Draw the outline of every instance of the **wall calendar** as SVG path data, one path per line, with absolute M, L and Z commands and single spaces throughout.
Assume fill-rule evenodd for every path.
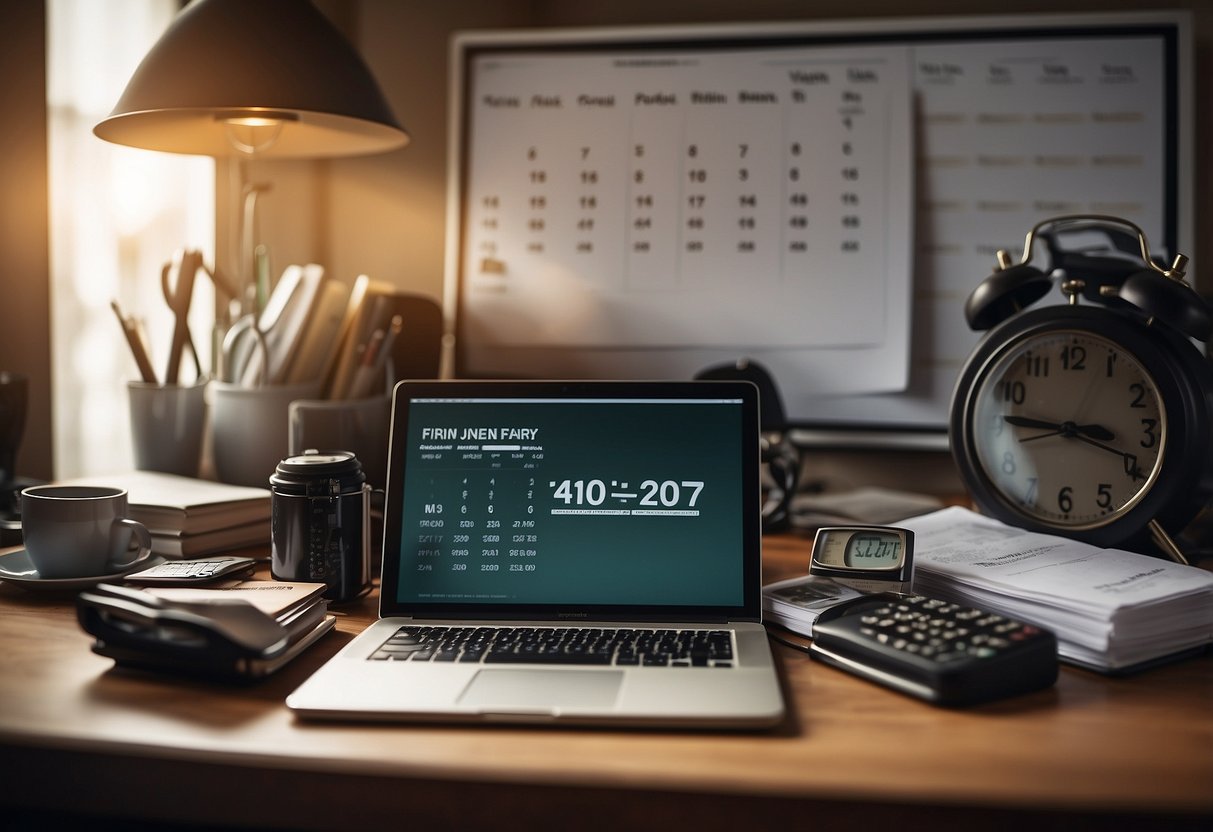
M 1087 15 L 1053 26 L 1039 18 L 820 25 L 467 34 L 456 39 L 448 287 L 460 375 L 686 378 L 714 363 L 750 357 L 772 369 L 794 422 L 942 428 L 956 371 L 975 340 L 962 321 L 963 298 L 990 271 L 994 249 L 1019 250 L 1021 229 L 1060 212 L 1121 214 L 1144 228 L 1157 248 L 1169 252 L 1186 230 L 1179 206 L 1191 197 L 1176 169 L 1186 153 L 1181 26 L 1174 20 Z

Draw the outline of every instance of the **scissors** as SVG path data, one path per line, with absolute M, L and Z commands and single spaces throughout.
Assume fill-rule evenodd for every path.
M 265 383 L 268 364 L 268 347 L 265 335 L 259 327 L 255 313 L 249 313 L 236 321 L 228 331 L 223 341 L 221 353 L 222 364 L 219 374 L 220 380 L 244 384 L 246 371 L 250 366 L 254 350 L 260 351 L 260 362 L 255 365 L 256 373 L 255 379 L 257 387 Z M 250 337 L 253 341 L 251 347 L 244 344 Z
M 193 357 L 198 377 L 203 377 L 201 361 L 191 337 L 188 325 L 188 315 L 191 303 L 196 272 L 204 267 L 201 252 L 192 250 L 177 250 L 172 261 L 163 266 L 161 276 L 162 290 L 166 301 L 175 318 L 175 323 L 165 379 L 166 386 L 178 384 L 179 368 L 184 350 L 187 346 Z M 175 280 L 170 281 L 170 276 L 175 273 Z

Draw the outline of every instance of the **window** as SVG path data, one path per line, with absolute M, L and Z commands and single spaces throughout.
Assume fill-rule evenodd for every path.
M 213 262 L 215 231 L 215 173 L 212 159 L 159 153 L 112 145 L 92 135 L 92 126 L 109 113 L 141 59 L 170 22 L 180 6 L 176 0 L 47 0 L 52 359 L 56 477 L 65 478 L 132 468 L 126 381 L 140 379 L 110 305 L 115 299 L 126 313 L 145 320 L 154 366 L 163 379 L 174 320 L 161 294 L 161 270 L 178 248 L 199 249 L 208 263 Z M 191 333 L 206 366 L 214 315 L 214 294 L 207 280 L 198 280 L 191 308 Z

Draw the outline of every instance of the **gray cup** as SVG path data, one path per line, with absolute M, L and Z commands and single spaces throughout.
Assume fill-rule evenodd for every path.
M 190 386 L 168 385 L 140 382 L 128 382 L 132 445 L 136 469 L 169 473 L 196 478 L 199 471 L 205 415 L 205 381 Z
M 21 493 L 22 528 L 26 553 L 41 579 L 52 579 L 89 577 L 120 573 L 147 559 L 151 552 L 151 535 L 142 524 L 128 518 L 127 491 L 110 487 L 45 485 L 26 488 Z M 138 549 L 132 550 L 133 539 L 137 539 Z
M 288 408 L 295 399 L 313 398 L 319 393 L 320 381 L 296 385 L 246 387 L 231 383 L 214 381 L 210 384 L 212 445 L 216 475 L 221 482 L 249 486 L 266 487 L 280 460 L 288 455 Z
M 383 395 L 352 400 L 295 400 L 289 407 L 289 455 L 296 456 L 309 449 L 326 450 L 344 450 L 352 452 L 360 462 L 367 481 L 375 488 L 385 488 L 386 482 L 389 425 L 391 406 L 390 396 Z

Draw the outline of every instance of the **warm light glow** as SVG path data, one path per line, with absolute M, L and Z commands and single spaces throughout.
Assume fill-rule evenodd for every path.
M 134 57 L 144 53 L 169 24 L 180 5 L 178 0 L 106 0 L 104 14 L 92 15 L 93 5 L 70 0 L 48 2 L 48 140 L 51 199 L 51 315 L 55 459 L 55 477 L 68 478 L 131 468 L 126 380 L 139 377 L 109 302 L 117 300 L 125 314 L 144 320 L 156 373 L 163 376 L 174 319 L 161 291 L 161 269 L 179 247 L 202 249 L 210 263 L 214 250 L 214 161 L 204 157 L 184 157 L 136 150 L 99 141 L 90 130 L 126 83 Z M 214 297 L 209 281 L 198 280 L 190 313 L 191 334 L 207 358 L 214 317 Z
M 228 119 L 223 120 L 230 125 L 252 127 L 278 126 L 283 123 L 280 119 L 252 116 Z
M 285 125 L 289 122 L 298 121 L 298 117 L 293 113 L 273 111 L 242 114 L 216 114 L 215 120 L 225 125 L 226 137 L 231 146 L 243 154 L 254 155 L 268 151 L 279 139 Z

